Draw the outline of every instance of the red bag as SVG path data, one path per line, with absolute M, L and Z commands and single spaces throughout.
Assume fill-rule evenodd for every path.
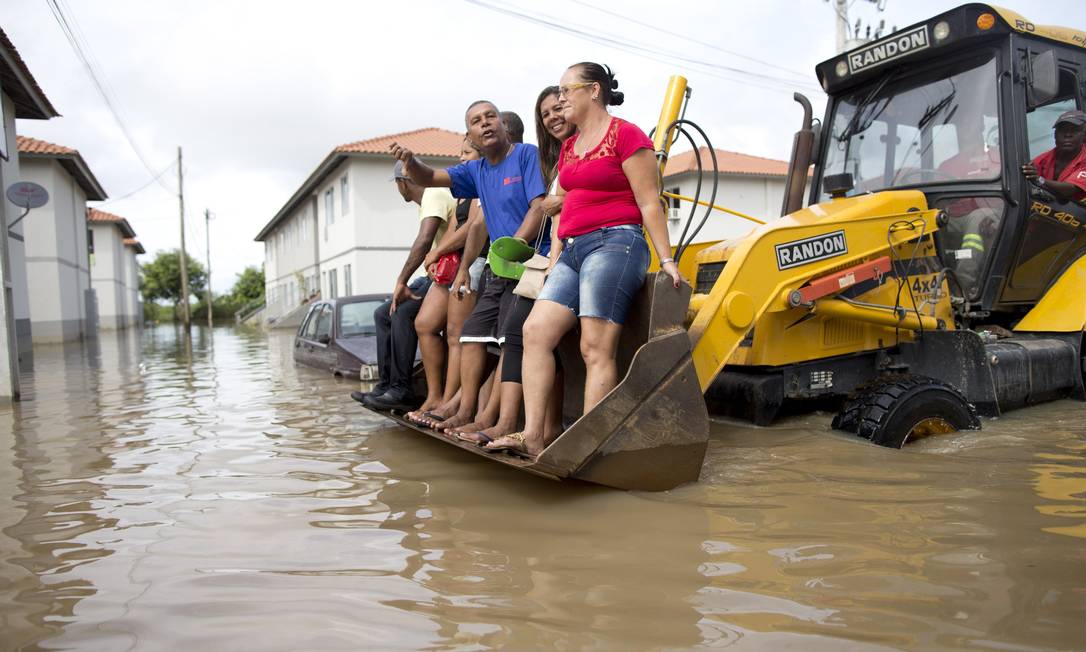
M 448 285 L 452 283 L 458 271 L 461 260 L 461 254 L 458 252 L 453 252 L 442 255 L 434 265 L 432 277 L 434 282 L 440 285 Z

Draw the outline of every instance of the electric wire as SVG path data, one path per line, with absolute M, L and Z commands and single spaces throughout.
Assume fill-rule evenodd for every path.
M 805 81 L 809 78 L 809 74 L 778 65 L 737 52 L 723 48 L 711 43 L 692 38 L 687 34 L 671 31 L 658 24 L 653 24 L 635 19 L 617 12 L 580 0 L 568 0 L 571 2 L 646 28 L 718 51 L 726 54 L 800 77 L 800 82 Z
M 619 49 L 644 58 L 674 66 L 676 62 L 695 67 L 699 72 L 725 80 L 776 91 L 792 92 L 797 84 L 821 92 L 821 88 L 809 83 L 774 76 L 687 57 L 626 38 L 604 33 L 597 29 L 575 24 L 568 21 L 541 14 L 533 15 L 507 7 L 497 6 L 481 0 L 463 0 L 468 3 L 491 11 L 509 16 L 602 45 Z M 740 77 L 729 76 L 720 72 L 726 72 Z
M 88 74 L 93 85 L 103 100 L 132 150 L 148 173 L 166 190 L 175 193 L 177 192 L 155 176 L 156 171 L 137 145 L 126 123 L 107 79 L 97 64 L 97 59 L 79 27 L 74 15 L 63 0 L 45 0 L 53 15 L 80 62 Z
M 168 166 L 159 172 L 149 180 L 135 189 L 118 197 L 112 198 L 107 200 L 102 203 L 97 205 L 96 208 L 100 208 L 107 205 L 124 200 L 140 192 L 148 187 L 168 172 L 172 171 L 177 163 L 171 162 Z

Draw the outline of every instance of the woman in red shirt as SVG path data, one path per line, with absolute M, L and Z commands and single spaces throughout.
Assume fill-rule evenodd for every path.
M 524 374 L 525 430 L 493 441 L 487 448 L 537 456 L 545 448 L 544 426 L 548 396 L 555 374 L 554 350 L 562 337 L 579 323 L 581 330 L 580 348 L 586 367 L 584 410 L 589 412 L 617 383 L 616 350 L 621 329 L 634 296 L 643 283 L 651 255 L 642 228 L 648 231 L 665 272 L 677 288 L 681 280 L 676 264 L 670 256 L 670 243 L 660 197 L 657 165 L 651 141 L 637 126 L 608 114 L 607 105 L 620 105 L 625 98 L 609 68 L 585 61 L 567 68 L 558 88 L 566 122 L 575 126 L 578 132 L 563 143 L 558 162 L 558 194 L 564 197 L 552 242 L 551 271 L 524 327 L 523 367 L 532 371 Z

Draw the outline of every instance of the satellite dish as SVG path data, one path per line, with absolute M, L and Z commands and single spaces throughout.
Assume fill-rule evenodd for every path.
M 48 191 L 40 185 L 32 182 L 25 181 L 21 181 L 13 184 L 7 188 L 6 193 L 7 199 L 14 204 L 27 210 L 41 207 L 47 203 L 49 198 Z

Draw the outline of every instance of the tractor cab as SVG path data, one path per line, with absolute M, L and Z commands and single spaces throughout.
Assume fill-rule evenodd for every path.
M 810 203 L 829 201 L 831 195 L 855 196 L 888 190 L 911 189 L 923 191 L 929 208 L 942 209 L 947 220 L 935 237 L 937 259 L 931 266 L 948 269 L 949 285 L 963 322 L 976 318 L 1011 324 L 1038 301 L 1047 288 L 1086 247 L 1086 207 L 1074 202 L 1063 202 L 1025 180 L 1020 167 L 1053 146 L 1053 123 L 1062 112 L 1083 107 L 1082 92 L 1086 71 L 1085 32 L 1035 25 L 1014 13 L 986 5 L 970 3 L 819 64 L 817 74 L 830 99 L 815 157 L 816 165 Z

